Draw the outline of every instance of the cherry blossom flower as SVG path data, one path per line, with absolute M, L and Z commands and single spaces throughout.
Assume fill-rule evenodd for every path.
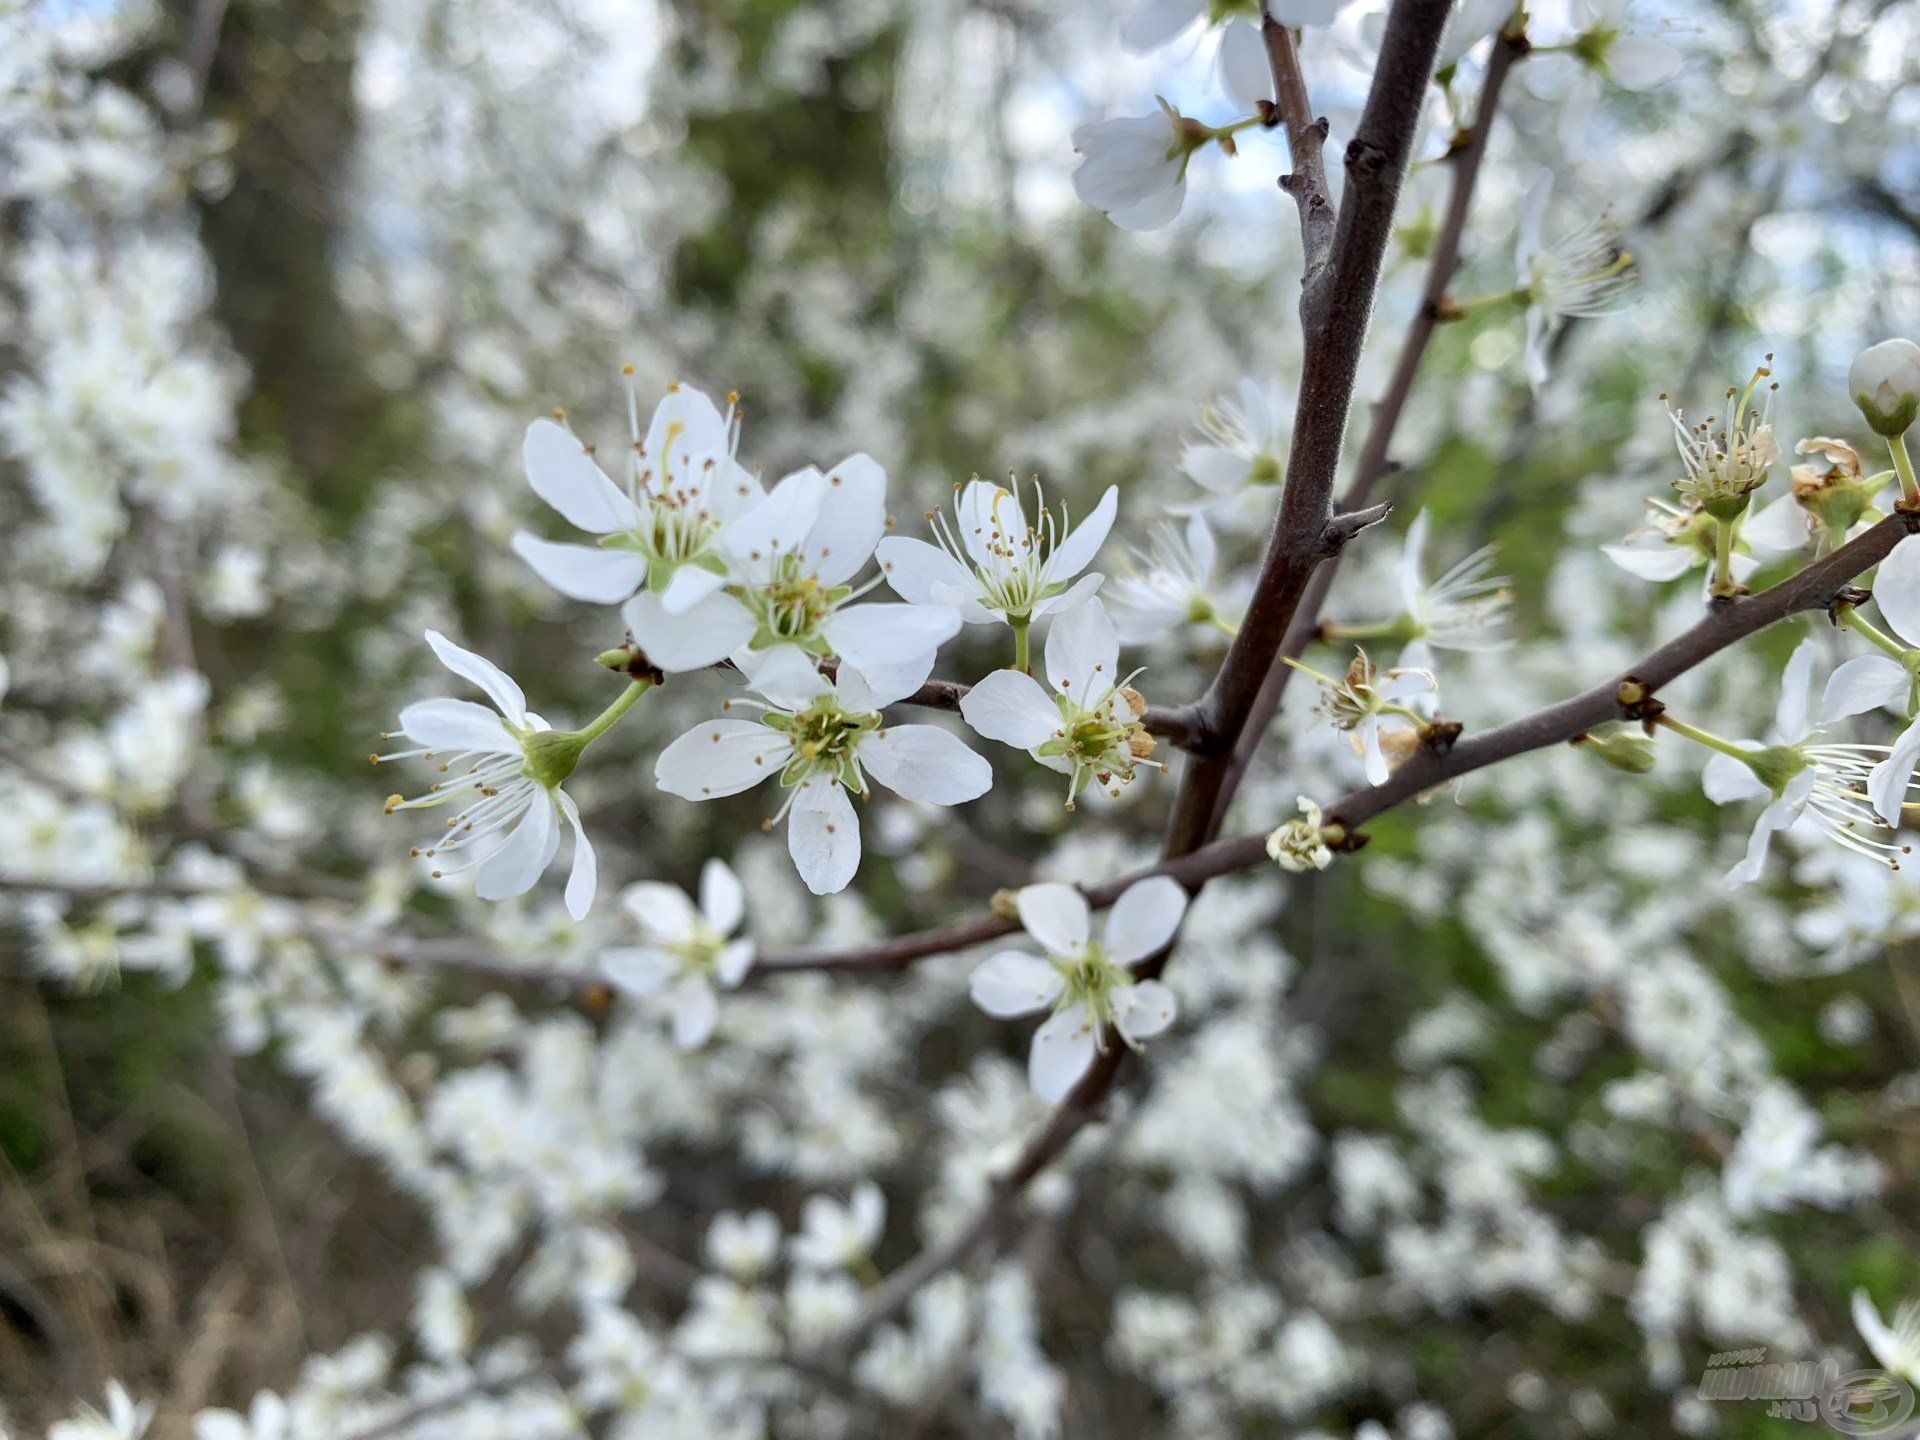
M 473 870 L 475 895 L 487 901 L 509 898 L 529 891 L 559 852 L 561 821 L 574 830 L 573 858 L 565 893 L 569 913 L 580 920 L 591 907 L 597 881 L 596 859 L 574 800 L 562 789 L 587 745 L 623 714 L 646 687 L 637 681 L 595 721 L 579 731 L 559 731 L 528 710 L 523 690 L 496 665 L 429 630 L 425 638 L 444 667 L 483 690 L 495 709 L 452 697 L 419 701 L 401 711 L 399 732 L 416 747 L 372 757 L 379 764 L 417 757 L 434 761 L 443 777 L 418 798 L 390 797 L 386 813 L 458 804 L 457 813 L 446 822 L 444 838 L 417 853 L 432 861 L 435 878 Z
M 523 530 L 513 537 L 513 548 L 543 579 L 569 598 L 618 605 L 644 584 L 675 614 L 711 592 L 723 571 L 713 547 L 724 525 L 762 498 L 760 483 L 735 459 L 739 425 L 731 401 L 725 414 L 700 390 L 676 384 L 659 403 L 643 436 L 639 428 L 637 400 L 628 379 L 628 411 L 633 438 L 624 491 L 606 476 L 585 444 L 556 420 L 541 418 L 529 425 L 522 448 L 526 475 L 535 492 L 574 526 L 600 537 L 597 547 L 543 540 Z
M 1729 887 L 1752 882 L 1763 873 L 1773 835 L 1804 819 L 1839 845 L 1897 869 L 1902 847 L 1886 839 L 1887 825 L 1876 813 L 1865 786 L 1876 764 L 1891 754 L 1888 745 L 1816 744 L 1824 727 L 1881 704 L 1878 686 L 1862 681 L 1862 672 L 1841 667 L 1828 678 L 1816 724 L 1811 711 L 1811 672 L 1817 646 L 1810 637 L 1796 649 L 1784 672 L 1776 715 L 1767 740 L 1727 741 L 1676 719 L 1670 712 L 1661 718 L 1664 725 L 1716 751 L 1703 768 L 1702 785 L 1708 798 L 1721 805 L 1760 797 L 1769 801 L 1755 821 L 1745 858 L 1726 874 Z
M 1819 436 L 1802 439 L 1794 447 L 1798 455 L 1820 457 L 1790 467 L 1790 490 L 1744 520 L 1740 537 L 1756 549 L 1781 554 L 1796 552 L 1819 540 L 1824 550 L 1842 543 L 1858 526 L 1880 516 L 1874 496 L 1893 472 L 1867 477 L 1861 455 L 1849 442 L 1831 437 Z
M 622 613 L 635 640 L 652 663 L 668 673 L 703 668 L 742 651 L 765 652 L 793 646 L 813 656 L 836 655 L 884 689 L 894 688 L 893 674 L 918 667 L 923 680 L 936 648 L 959 629 L 959 617 L 950 605 L 848 604 L 862 593 L 849 583 L 865 566 L 885 530 L 886 474 L 871 457 L 857 453 L 824 475 L 811 466 L 783 478 L 761 502 L 728 523 L 717 538 L 725 572 L 701 571 L 700 596 L 676 611 L 666 596 L 643 591 L 628 602 Z
M 1144 699 L 1118 671 L 1119 639 L 1104 605 L 1096 597 L 1055 620 L 1045 644 L 1046 686 L 1019 669 L 995 671 L 970 689 L 959 704 L 963 718 L 979 735 L 1027 750 L 1040 763 L 1069 776 L 1067 804 L 1070 809 L 1090 778 L 1118 796 L 1120 786 L 1131 782 L 1140 767 L 1165 768 L 1149 758 L 1156 745 L 1139 722 L 1146 708 Z
M 1030 522 L 1013 481 L 1004 486 L 974 478 L 957 491 L 951 522 L 942 511 L 928 516 L 938 545 L 909 537 L 888 537 L 878 544 L 878 559 L 889 584 L 908 603 L 940 609 L 957 608 L 960 620 L 972 624 L 1008 623 L 1016 631 L 1016 664 L 1024 665 L 1028 628 L 1034 621 L 1079 605 L 1099 590 L 1104 577 L 1098 572 L 1082 575 L 1109 534 L 1117 511 L 1118 487 L 1109 487 L 1091 512 L 1075 527 L 1064 504 L 1056 515 L 1035 482 L 1035 518 Z
M 1190 514 L 1183 529 L 1167 524 L 1156 527 L 1149 551 L 1137 552 L 1102 592 L 1122 644 L 1145 644 L 1165 637 L 1181 625 L 1208 624 L 1231 636 L 1237 627 L 1221 613 L 1212 592 L 1217 555 L 1217 542 L 1203 514 Z
M 934 725 L 883 726 L 880 710 L 918 688 L 926 672 L 890 690 L 876 688 L 859 672 L 843 668 L 836 680 L 820 674 L 800 651 L 790 648 L 760 666 L 749 682 L 769 703 L 758 720 L 723 718 L 698 725 L 664 748 L 654 770 L 660 788 L 687 800 L 704 801 L 740 793 L 773 777 L 787 793 L 771 825 L 787 821 L 789 851 L 803 881 L 815 895 L 844 890 L 858 868 L 861 852 L 859 823 L 848 794 L 867 795 L 867 774 L 904 798 L 934 805 L 954 805 L 976 798 L 991 788 L 991 766 L 957 737 Z M 734 699 L 728 708 L 754 703 Z
M 1007 1019 L 1049 1009 L 1054 1012 L 1034 1035 L 1029 1060 L 1029 1080 L 1036 1093 L 1052 1104 L 1063 1100 L 1089 1069 L 1110 1027 L 1131 1048 L 1167 1029 L 1175 1017 L 1174 994 L 1158 980 L 1136 980 L 1133 968 L 1171 943 L 1189 903 L 1185 890 L 1168 876 L 1154 876 L 1127 887 L 1109 912 L 1100 941 L 1093 938 L 1090 909 L 1084 897 L 1070 884 L 1044 883 L 1023 887 L 1016 895 L 1019 918 L 1029 937 L 1039 944 L 1045 959 L 1021 950 L 999 951 L 974 970 L 970 987 L 973 1001 L 989 1014 Z
M 1911 1384 L 1920 1384 L 1920 1302 L 1908 1301 L 1899 1306 L 1890 1325 L 1884 1322 L 1865 1289 L 1855 1289 L 1852 1298 L 1852 1317 L 1860 1336 L 1879 1365 L 1894 1376 Z
M 1656 582 L 1670 581 L 1698 567 L 1707 567 L 1710 586 L 1716 553 L 1718 523 L 1699 506 L 1680 506 L 1654 497 L 1644 501 L 1648 524 L 1624 537 L 1621 543 L 1601 546 L 1602 552 L 1620 568 L 1640 578 Z M 1759 563 L 1746 549 L 1738 536 L 1728 563 L 1733 580 L 1744 583 Z
M 1181 470 L 1209 495 L 1196 508 L 1212 510 L 1227 506 L 1238 507 L 1250 491 L 1265 491 L 1282 483 L 1288 445 L 1286 396 L 1276 381 L 1264 385 L 1249 378 L 1241 381 L 1234 396 L 1219 396 L 1202 409 L 1197 438 L 1186 445 L 1181 456 Z
M 1395 639 L 1405 643 L 1399 658 L 1399 669 L 1432 671 L 1435 650 L 1483 652 L 1504 648 L 1509 642 L 1503 631 L 1512 602 L 1509 578 L 1491 573 L 1496 547 L 1484 546 L 1464 558 L 1431 583 L 1424 580 L 1424 561 L 1430 517 L 1424 510 L 1411 523 L 1394 574 L 1403 609 L 1391 620 L 1360 624 L 1328 623 L 1321 632 L 1329 640 Z
M 1516 256 L 1519 284 L 1515 293 L 1526 305 L 1525 369 L 1531 386 L 1537 391 L 1547 378 L 1550 340 L 1566 318 L 1590 318 L 1616 310 L 1629 302 L 1642 277 L 1633 255 L 1623 247 L 1621 230 L 1605 211 L 1549 241 L 1544 226 L 1552 194 L 1553 173 L 1542 168 L 1531 183 L 1520 208 Z
M 1261 122 L 1256 115 L 1216 128 L 1184 115 L 1162 98 L 1159 113 L 1124 117 L 1082 125 L 1072 133 L 1073 149 L 1084 158 L 1071 176 L 1076 195 L 1123 229 L 1141 231 L 1161 228 L 1175 220 L 1185 199 L 1187 167 L 1195 151 L 1212 141 L 1231 154 L 1235 132 Z
M 658 882 L 639 882 L 623 892 L 622 903 L 641 928 L 647 942 L 641 946 L 612 948 L 602 955 L 599 966 L 613 984 L 633 995 L 660 995 L 671 1020 L 675 1043 L 686 1050 L 700 1046 L 710 1037 L 719 1013 L 715 987 L 736 988 L 752 966 L 755 946 L 749 938 L 732 938 L 744 916 L 744 889 L 725 861 L 710 857 L 701 871 L 698 907 L 678 887 Z
M 1629 91 L 1644 91 L 1664 83 L 1680 69 L 1683 58 L 1678 50 L 1650 31 L 1655 27 L 1642 28 L 1630 15 L 1635 0 L 1577 0 L 1572 7 L 1572 21 L 1580 27 L 1572 39 L 1559 45 L 1538 47 L 1542 54 L 1556 49 L 1571 53 L 1596 73 Z
M 1329 846 L 1321 806 L 1309 799 L 1301 796 L 1298 800 L 1301 817 L 1284 823 L 1268 834 L 1265 847 L 1270 858 L 1284 870 L 1297 873 L 1325 869 L 1332 863 L 1333 853 Z
M 886 1212 L 885 1197 L 877 1185 L 866 1181 L 854 1188 L 849 1203 L 843 1205 L 825 1195 L 810 1196 L 802 1208 L 802 1231 L 789 1241 L 789 1251 L 797 1265 L 818 1271 L 870 1269 L 872 1252 L 882 1233 Z
M 1349 732 L 1356 752 L 1362 757 L 1367 781 L 1374 786 L 1383 783 L 1391 772 L 1382 744 L 1383 727 L 1389 721 L 1417 732 L 1423 730 L 1429 717 L 1412 708 L 1416 704 L 1430 708 L 1437 688 L 1434 676 L 1426 670 L 1396 668 L 1380 672 L 1363 648 L 1358 648 L 1344 676 L 1336 680 L 1295 661 L 1287 662 L 1318 681 L 1321 696 L 1314 709 L 1337 729 Z

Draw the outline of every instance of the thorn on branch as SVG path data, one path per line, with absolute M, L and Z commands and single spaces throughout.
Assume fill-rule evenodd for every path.
M 1360 532 L 1382 521 L 1391 513 L 1392 507 L 1390 503 L 1382 502 L 1363 509 L 1341 513 L 1331 517 L 1322 531 L 1318 548 L 1322 557 L 1330 557 L 1337 554 Z

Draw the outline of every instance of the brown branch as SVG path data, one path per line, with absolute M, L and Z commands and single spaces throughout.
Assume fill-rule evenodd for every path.
M 1332 492 L 1353 399 L 1356 377 L 1402 180 L 1449 8 L 1448 0 L 1395 0 L 1364 110 L 1346 152 L 1347 181 L 1333 237 L 1333 256 L 1320 283 L 1302 294 L 1300 314 L 1306 344 L 1285 485 L 1252 600 L 1213 684 L 1198 703 L 1195 756 L 1184 772 L 1167 843 L 1168 854 L 1181 854 L 1205 842 L 1229 771 L 1231 756 L 1312 574 L 1339 545 L 1333 522 Z
M 1515 64 L 1527 54 L 1531 46 L 1525 35 L 1502 32 L 1494 41 L 1471 125 L 1456 138 L 1444 160 L 1451 168 L 1449 194 L 1418 307 L 1411 320 L 1387 388 L 1374 409 L 1367 437 L 1338 510 L 1341 517 L 1366 508 L 1376 487 L 1393 469 L 1388 454 L 1441 314 L 1442 302 L 1459 266 L 1466 224 L 1503 90 Z M 1277 713 L 1293 672 L 1282 660 L 1301 656 L 1315 635 L 1326 599 L 1339 569 L 1337 552 L 1312 574 L 1301 601 L 1291 617 L 1279 651 L 1266 674 L 1227 765 L 1208 820 L 1207 835 L 1217 833 L 1254 753 Z
M 1286 131 L 1293 170 L 1278 182 L 1292 196 L 1298 208 L 1304 260 L 1302 278 L 1304 308 L 1306 291 L 1316 289 L 1331 256 L 1335 216 L 1324 163 L 1324 143 L 1328 133 L 1327 121 L 1314 115 L 1292 30 L 1276 20 L 1262 0 L 1262 32 L 1277 99 L 1275 114 Z

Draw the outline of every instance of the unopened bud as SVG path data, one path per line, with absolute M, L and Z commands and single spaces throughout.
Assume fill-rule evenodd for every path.
M 1884 437 L 1902 435 L 1920 416 L 1920 346 L 1909 340 L 1898 338 L 1883 341 L 1862 352 L 1851 366 L 1848 379 L 1849 392 L 1871 428 Z
M 1634 774 L 1646 774 L 1654 767 L 1656 753 L 1654 742 L 1648 737 L 1629 728 L 1623 727 L 1601 732 L 1590 732 L 1576 739 L 1573 743 L 1611 767 Z

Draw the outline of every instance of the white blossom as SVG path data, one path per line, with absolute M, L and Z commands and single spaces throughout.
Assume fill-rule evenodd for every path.
M 920 687 L 925 670 L 890 689 L 876 688 L 857 672 L 844 669 L 836 681 L 823 676 L 799 650 L 790 647 L 760 665 L 750 683 L 768 702 L 758 720 L 718 719 L 692 728 L 659 753 L 654 772 L 661 789 L 696 802 L 735 794 L 774 778 L 787 793 L 773 822 L 787 821 L 789 851 L 802 878 L 816 895 L 844 890 L 858 868 L 861 852 L 860 825 L 848 794 L 867 795 L 866 774 L 908 800 L 950 806 L 977 798 L 992 785 L 991 766 L 949 731 L 928 724 L 883 725 L 880 710 Z
M 1015 897 L 1022 926 L 1043 951 L 1044 959 L 1021 950 L 1001 950 L 975 969 L 970 986 L 974 1002 L 990 1014 L 1009 1018 L 1051 1009 L 1052 1015 L 1033 1036 L 1028 1075 L 1034 1091 L 1052 1104 L 1064 1099 L 1091 1066 L 1109 1028 L 1134 1048 L 1168 1028 L 1175 1016 L 1172 992 L 1158 980 L 1137 980 L 1131 970 L 1166 946 L 1177 932 L 1187 907 L 1187 893 L 1169 877 L 1157 876 L 1134 883 L 1114 902 L 1099 940 L 1093 937 L 1090 907 L 1072 886 L 1048 882 L 1022 888 Z
M 617 987 L 640 996 L 658 995 L 671 1020 L 675 1042 L 683 1048 L 696 1048 L 710 1037 L 718 1017 L 717 987 L 735 989 L 752 966 L 755 948 L 750 938 L 732 938 L 745 916 L 745 892 L 734 872 L 719 858 L 709 858 L 701 870 L 698 907 L 678 887 L 658 882 L 639 882 L 622 892 L 622 903 L 647 940 L 644 945 L 609 948 L 600 958 L 601 969 Z

